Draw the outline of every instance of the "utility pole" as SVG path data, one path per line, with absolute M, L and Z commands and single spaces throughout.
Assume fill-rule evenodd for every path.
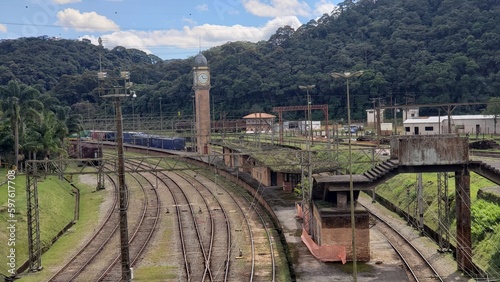
M 423 204 L 423 192 L 422 173 L 418 173 L 417 195 L 418 213 L 418 228 L 422 235 L 424 232 L 424 223 Z
M 340 73 L 335 72 L 331 74 L 333 78 L 342 78 L 346 80 L 347 105 L 348 129 L 349 139 L 348 146 L 349 156 L 348 160 L 349 164 L 349 189 L 351 221 L 351 231 L 352 249 L 353 271 L 353 278 L 354 282 L 357 282 L 357 269 L 356 246 L 356 240 L 355 215 L 355 211 L 353 185 L 352 162 L 352 147 L 351 143 L 352 135 L 351 127 L 350 106 L 349 81 L 349 79 L 359 77 L 363 74 L 363 71 L 357 71 L 353 73 L 348 72 Z
M 163 132 L 163 122 L 162 107 L 162 97 L 159 97 L 160 107 L 160 132 Z
M 307 114 L 310 127 L 310 133 L 311 147 L 314 143 L 313 142 L 313 129 L 312 122 L 311 105 L 311 101 L 309 91 L 313 89 L 316 85 L 306 85 L 304 86 L 302 85 L 297 86 L 301 89 L 305 89 L 307 94 Z
M 118 76 L 111 75 L 101 70 L 98 72 L 99 92 L 101 98 L 113 98 L 115 103 L 116 123 L 116 134 L 118 161 L 119 204 L 120 230 L 120 242 L 121 258 L 122 280 L 127 281 L 131 281 L 131 275 L 129 249 L 128 224 L 127 220 L 128 194 L 127 188 L 125 182 L 124 153 L 123 138 L 123 122 L 121 106 L 121 98 L 127 97 L 133 94 L 129 90 L 133 84 L 130 81 L 130 73 L 127 71 L 121 71 Z
M 370 98 L 371 102 L 373 103 L 374 115 L 374 128 L 378 136 L 379 135 L 382 133 L 380 131 L 381 115 L 379 107 L 381 106 L 381 102 L 382 98 L 380 97 L 376 97 L 378 98 Z M 377 101 L 378 103 L 378 108 L 376 105 Z
M 394 135 L 397 135 L 397 116 L 396 111 L 398 110 L 394 107 L 393 110 L 393 114 L 394 130 Z M 392 93 L 391 96 L 391 106 L 397 106 L 396 105 L 396 98 L 395 96 L 393 101 L 392 97 Z

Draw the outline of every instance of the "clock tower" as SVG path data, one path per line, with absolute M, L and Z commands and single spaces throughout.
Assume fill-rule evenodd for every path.
M 193 87 L 195 94 L 195 100 L 196 134 L 195 132 L 196 140 L 196 149 L 199 154 L 210 154 L 210 133 L 211 129 L 210 110 L 210 74 L 207 59 L 200 53 L 195 58 L 195 65 L 193 68 Z

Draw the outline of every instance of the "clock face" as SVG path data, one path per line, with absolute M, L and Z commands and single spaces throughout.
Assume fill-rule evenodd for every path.
M 198 82 L 201 84 L 207 84 L 209 79 L 209 78 L 208 74 L 204 73 L 202 73 L 198 75 Z

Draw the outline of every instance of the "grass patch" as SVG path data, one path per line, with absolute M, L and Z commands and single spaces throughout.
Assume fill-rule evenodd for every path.
M 60 181 L 56 176 L 50 176 L 46 178 L 40 178 L 37 183 L 38 193 L 39 212 L 41 243 L 42 250 L 47 249 L 52 245 L 51 241 L 61 229 L 73 220 L 73 215 L 75 199 L 71 186 L 66 181 Z M 22 265 L 28 258 L 27 219 L 26 186 L 26 177 L 22 175 L 17 175 L 14 184 L 16 192 L 15 198 L 15 210 L 16 227 L 15 236 L 16 242 L 15 246 L 16 254 L 16 268 Z M 7 230 L 8 223 L 7 221 L 9 214 L 7 208 L 7 183 L 0 186 L 0 230 Z M 8 232 L 0 232 L 0 240 L 5 243 L 0 244 L 0 253 L 7 254 L 10 247 L 7 244 Z M 7 259 L 5 255 L 0 256 L 0 273 L 4 274 L 8 274 Z M 1 169 L 0 172 L 3 176 L 7 174 L 6 169 Z
M 134 270 L 134 281 L 177 281 L 179 280 L 177 276 L 178 272 L 177 267 L 165 266 L 144 266 Z
M 42 281 L 48 279 L 69 257 L 72 252 L 75 251 L 82 241 L 82 238 L 95 230 L 98 224 L 99 218 L 100 206 L 106 194 L 106 190 L 95 192 L 95 185 L 91 185 L 80 182 L 78 176 L 74 176 L 73 179 L 76 187 L 80 188 L 80 217 L 76 224 L 69 229 L 59 240 L 52 245 L 48 251 L 43 254 L 42 259 L 42 264 L 44 270 L 34 273 L 30 273 L 18 281 Z M 73 210 L 71 210 L 71 215 L 73 214 Z M 53 218 L 58 218 L 54 216 Z
M 495 186 L 495 184 L 484 178 L 472 172 L 471 171 L 470 176 L 472 227 L 472 233 L 474 261 L 476 263 L 485 270 L 496 276 L 500 273 L 498 266 L 500 263 L 500 230 L 500 207 L 494 203 L 477 199 L 477 193 L 481 188 Z M 416 196 L 417 174 L 400 174 L 381 185 L 377 186 L 376 192 L 403 210 L 415 216 L 416 212 L 417 194 Z M 438 194 L 437 173 L 423 173 L 424 215 L 424 223 L 434 230 L 437 230 L 438 218 L 438 213 L 437 204 Z M 449 225 L 450 238 L 456 238 L 456 217 L 455 188 L 454 173 L 448 173 L 448 197 L 450 204 L 450 227 Z

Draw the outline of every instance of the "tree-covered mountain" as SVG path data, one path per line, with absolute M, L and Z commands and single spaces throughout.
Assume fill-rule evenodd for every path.
M 317 85 L 311 92 L 313 104 L 328 104 L 331 118 L 340 119 L 346 117 L 346 82 L 330 77 L 332 72 L 364 70 L 364 75 L 350 81 L 353 119 L 364 119 L 366 109 L 372 107 L 371 98 L 379 98 L 389 105 L 391 97 L 397 103 L 406 103 L 411 97 L 418 103 L 482 102 L 500 94 L 500 27 L 497 22 L 500 15 L 500 3 L 495 0 L 346 0 L 332 13 L 311 21 L 295 30 L 287 26 L 278 29 L 269 40 L 256 43 L 244 42 L 228 43 L 203 52 L 208 60 L 212 76 L 212 95 L 216 119 L 224 112 L 228 118 L 239 118 L 251 112 L 260 111 L 271 112 L 273 106 L 306 105 L 306 93 L 297 86 L 308 84 Z M 0 85 L 16 79 L 56 98 L 68 106 L 89 104 L 84 102 L 100 105 L 91 109 L 105 109 L 104 101 L 96 94 L 97 79 L 96 72 L 99 68 L 130 70 L 138 98 L 134 101 L 136 113 L 158 114 L 160 97 L 163 105 L 164 117 L 177 115 L 178 111 L 190 115 L 192 111 L 192 73 L 193 59 L 163 61 L 157 57 L 137 50 L 120 47 L 108 50 L 84 41 L 58 40 L 43 38 L 23 38 L 0 41 Z M 471 113 L 478 112 L 484 105 L 458 108 L 455 112 Z M 132 111 L 131 102 L 125 102 L 124 113 Z M 424 114 L 435 114 L 437 109 L 422 109 Z

